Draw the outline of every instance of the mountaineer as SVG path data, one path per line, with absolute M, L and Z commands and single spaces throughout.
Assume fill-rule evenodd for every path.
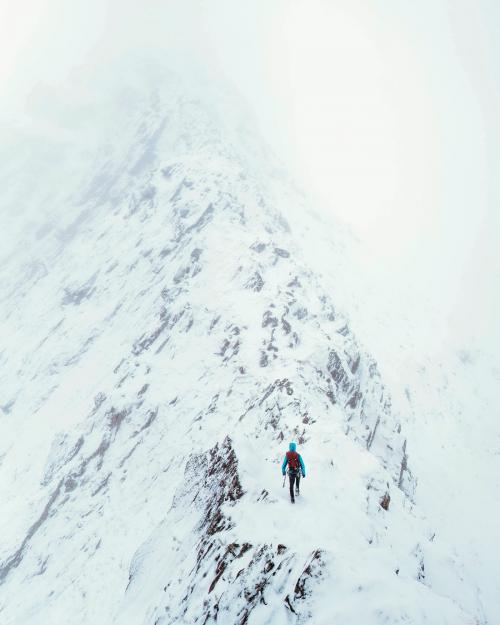
M 287 451 L 282 465 L 282 473 L 285 477 L 287 465 L 288 469 L 291 503 L 295 503 L 295 495 L 300 495 L 299 494 L 300 478 L 301 474 L 304 479 L 306 475 L 304 462 L 303 461 L 301 455 L 296 452 L 296 443 L 292 441 L 289 445 L 289 451 Z M 295 486 L 295 494 L 294 493 L 294 484 Z

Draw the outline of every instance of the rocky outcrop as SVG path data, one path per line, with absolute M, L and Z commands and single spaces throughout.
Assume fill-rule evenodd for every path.
M 193 563 L 180 579 L 170 570 L 165 571 L 162 589 L 155 599 L 156 607 L 150 621 L 160 625 L 172 625 L 176 623 L 224 623 L 228 625 L 243 625 L 248 622 L 253 611 L 263 606 L 276 608 L 276 604 L 293 615 L 296 623 L 306 622 L 311 617 L 310 600 L 314 590 L 322 580 L 324 564 L 323 554 L 319 548 L 305 558 L 282 544 L 254 543 L 244 540 L 234 542 L 234 524 L 231 518 L 231 511 L 244 496 L 238 472 L 238 463 L 231 439 L 227 437 L 205 453 L 193 455 L 186 462 L 183 482 L 176 493 L 164 529 L 154 535 L 136 555 L 132 564 L 127 592 L 132 596 L 137 592 L 143 571 L 152 565 L 150 554 L 168 539 L 165 534 L 168 526 L 175 523 L 176 517 L 190 518 L 190 514 L 196 512 L 193 527 L 194 538 L 190 552 L 183 551 L 181 560 Z

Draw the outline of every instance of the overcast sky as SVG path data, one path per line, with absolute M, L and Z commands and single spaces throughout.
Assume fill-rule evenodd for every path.
M 212 73 L 231 81 L 247 100 L 264 135 L 322 211 L 348 222 L 360 237 L 373 280 L 409 281 L 434 305 L 441 305 L 454 333 L 498 345 L 500 208 L 500 5 L 493 0 L 369 0 L 141 0 L 0 0 L 0 105 L 4 128 L 29 110 L 30 93 L 41 84 L 61 85 L 71 76 L 118 63 L 126 53 L 151 53 L 180 73 L 194 66 L 209 66 Z

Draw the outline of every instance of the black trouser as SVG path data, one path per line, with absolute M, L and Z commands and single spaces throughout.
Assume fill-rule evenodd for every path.
M 290 494 L 291 500 L 294 501 L 294 484 L 296 484 L 296 488 L 298 492 L 299 491 L 300 479 L 300 472 L 293 472 L 289 472 Z

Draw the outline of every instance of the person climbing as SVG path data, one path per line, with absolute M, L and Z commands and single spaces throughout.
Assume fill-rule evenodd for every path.
M 295 503 L 294 486 L 295 484 L 295 493 L 298 497 L 300 490 L 299 491 L 300 483 L 300 475 L 305 478 L 306 474 L 305 470 L 305 466 L 301 455 L 296 452 L 296 443 L 292 441 L 289 445 L 289 451 L 287 451 L 282 465 L 282 473 L 284 477 L 286 474 L 286 469 L 288 464 L 288 470 L 291 502 Z

